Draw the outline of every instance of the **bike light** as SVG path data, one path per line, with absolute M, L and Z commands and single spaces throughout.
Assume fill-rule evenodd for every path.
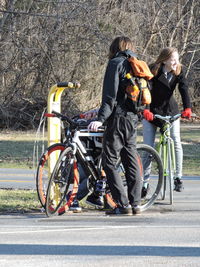
M 56 115 L 51 113 L 45 113 L 44 116 L 47 117 L 56 117 Z

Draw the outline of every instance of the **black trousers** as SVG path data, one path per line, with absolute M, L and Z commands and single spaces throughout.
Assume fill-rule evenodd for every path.
M 111 192 L 113 198 L 119 206 L 123 207 L 129 204 L 134 205 L 139 205 L 141 200 L 141 188 L 142 184 L 136 149 L 136 145 L 137 127 L 138 119 L 137 115 L 131 112 L 123 112 L 119 114 L 115 113 L 108 121 L 106 130 L 104 134 L 103 143 L 103 165 Z M 117 163 L 120 156 L 125 170 L 125 175 L 127 183 L 127 193 L 126 191 L 121 178 L 118 168 Z

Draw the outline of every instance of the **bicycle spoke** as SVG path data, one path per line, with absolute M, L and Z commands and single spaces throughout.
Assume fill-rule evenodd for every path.
M 161 160 L 158 153 L 152 147 L 145 145 L 138 145 L 138 152 L 140 156 L 142 164 L 142 168 L 143 172 L 142 174 L 142 178 L 144 181 L 144 185 L 142 189 L 142 193 L 141 210 L 143 211 L 150 207 L 155 201 L 157 198 L 161 188 L 163 181 L 163 169 Z
M 71 195 L 70 195 L 73 189 L 74 173 L 73 169 L 74 159 L 71 148 L 67 148 L 62 154 L 58 161 L 57 162 L 53 172 L 50 179 L 49 184 L 47 191 L 46 212 L 48 216 L 50 216 L 58 212 L 58 209 L 61 207 L 66 206 Z

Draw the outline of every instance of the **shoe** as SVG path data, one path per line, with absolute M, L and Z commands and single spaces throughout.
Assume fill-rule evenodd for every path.
M 79 205 L 79 203 L 76 197 L 73 199 L 73 201 L 70 206 L 69 209 L 69 211 L 73 211 L 74 213 L 78 213 L 82 211 L 82 209 Z M 71 196 L 72 192 L 73 191 L 69 191 L 67 195 L 66 196 L 66 201 L 68 202 Z
M 141 210 L 139 205 L 136 205 L 132 207 L 132 211 L 133 215 L 140 215 L 141 214 Z
M 95 206 L 97 208 L 102 208 L 104 207 L 104 203 L 103 198 L 102 196 L 96 196 L 93 194 L 92 194 L 88 196 L 86 200 L 86 203 L 90 205 Z
M 83 210 L 82 209 L 79 205 L 79 203 L 77 199 L 74 199 L 69 208 L 69 211 L 73 211 L 75 213 L 79 213 Z
M 147 184 L 144 184 L 142 188 L 141 197 L 142 199 L 146 197 L 150 189 L 149 186 L 148 182 Z
M 183 183 L 180 178 L 175 178 L 174 181 L 174 190 L 178 192 L 182 192 L 184 188 Z
M 113 215 L 117 216 L 120 215 L 125 216 L 129 216 L 133 215 L 132 209 L 131 205 L 126 206 L 128 207 L 116 207 L 115 209 L 106 211 L 105 214 L 108 215 Z

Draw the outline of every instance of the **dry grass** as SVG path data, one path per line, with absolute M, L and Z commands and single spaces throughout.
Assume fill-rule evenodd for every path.
M 11 190 L 1 189 L 0 192 L 0 197 L 1 201 L 0 208 L 0 213 L 5 213 L 3 212 L 10 213 L 15 213 L 15 212 L 19 213 L 19 212 L 23 213 L 33 211 L 40 211 L 41 209 L 40 204 L 38 200 L 36 191 L 34 190 Z

